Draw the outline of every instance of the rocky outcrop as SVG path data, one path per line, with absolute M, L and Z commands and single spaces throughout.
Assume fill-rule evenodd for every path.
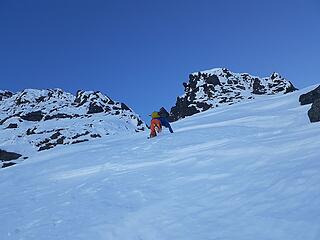
M 30 144 L 30 151 L 36 150 L 41 151 L 53 148 L 59 145 L 65 145 L 79 143 L 107 136 L 122 134 L 126 134 L 144 131 L 146 126 L 142 119 L 125 104 L 114 100 L 98 91 L 78 91 L 75 96 L 60 89 L 39 90 L 31 89 L 28 89 L 14 94 L 7 91 L 0 91 L 0 141 L 3 143 L 7 142 L 11 145 Z
M 297 90 L 292 84 L 291 82 L 283 78 L 277 73 L 273 73 L 270 77 L 264 78 L 256 77 L 246 73 L 234 73 L 225 68 L 219 68 L 206 71 L 190 74 L 188 82 L 183 83 L 184 88 L 184 94 L 177 98 L 176 104 L 171 109 L 169 119 L 170 121 L 174 121 L 201 112 L 205 111 L 211 108 L 218 107 L 222 105 L 229 105 L 246 100 L 253 99 L 258 95 L 262 95 L 285 94 Z
M 8 152 L 4 150 L 1 150 L 0 148 L 0 159 L 2 163 L 1 164 L 1 168 L 3 168 L 15 165 L 16 163 L 11 160 L 15 160 L 21 157 L 23 155 L 13 152 Z
M 9 91 L 4 91 L 0 90 L 0 101 L 1 101 L 8 98 L 12 97 L 13 93 Z
M 27 121 L 41 121 L 43 119 L 44 115 L 42 112 L 43 111 L 33 111 L 35 112 L 31 112 L 24 114 L 26 115 L 21 115 L 20 118 Z
M 299 97 L 299 101 L 301 105 L 311 104 L 315 102 L 318 99 L 320 99 L 320 86 L 317 87 L 317 88 L 305 94 L 303 94 Z
M 320 120 L 320 97 L 319 99 L 315 100 L 312 105 L 310 110 L 308 112 L 308 116 L 310 120 L 310 122 L 319 122 Z
M 18 124 L 16 123 L 10 123 L 7 128 L 18 128 Z
M 308 112 L 308 115 L 310 122 L 319 122 L 320 120 L 320 86 L 317 87 L 317 88 L 305 94 L 302 94 L 299 98 L 300 104 L 303 105 L 312 104 L 311 107 Z
M 1 150 L 0 148 L 0 160 L 4 161 L 8 161 L 15 160 L 22 156 L 21 154 L 16 153 L 12 152 L 8 152 L 4 150 Z

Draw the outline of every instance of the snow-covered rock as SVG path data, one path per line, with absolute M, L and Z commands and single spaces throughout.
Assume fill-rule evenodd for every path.
M 14 94 L 12 92 L 5 90 L 6 91 L 0 90 L 0 101 L 1 101 L 7 98 L 9 98 Z
M 255 99 L 258 95 L 262 95 L 285 94 L 297 90 L 290 81 L 286 80 L 277 73 L 274 73 L 269 77 L 262 78 L 251 75 L 247 73 L 234 73 L 225 68 L 216 68 L 214 69 L 190 74 L 188 83 L 183 83 L 186 92 L 181 96 L 177 98 L 176 105 L 171 109 L 170 116 L 170 120 L 173 121 L 201 112 L 205 111 L 211 108 L 218 107 L 224 105 L 229 105 L 250 99 Z
M 100 92 L 86 91 L 78 91 L 76 96 L 58 89 L 41 90 L 31 89 L 26 90 L 13 94 L 7 91 L 0 91 L 0 142 L 1 140 L 0 148 L 8 149 L 13 151 L 21 145 L 22 151 L 26 151 L 25 146 L 32 146 L 32 149 L 40 151 L 51 148 L 63 144 L 73 144 L 108 135 L 125 134 L 144 131 L 146 126 L 139 116 L 123 103 L 114 101 Z

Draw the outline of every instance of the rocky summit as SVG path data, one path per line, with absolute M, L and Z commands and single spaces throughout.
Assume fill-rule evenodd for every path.
M 274 73 L 269 77 L 264 78 L 253 76 L 247 73 L 234 73 L 225 68 L 217 68 L 215 69 L 189 74 L 189 81 L 183 83 L 184 88 L 184 94 L 177 98 L 175 106 L 171 108 L 170 117 L 169 116 L 170 121 L 174 121 L 201 112 L 205 111 L 211 108 L 218 107 L 224 105 L 229 105 L 250 99 L 253 99 L 260 95 L 285 94 L 297 90 L 291 82 L 282 77 L 278 73 Z
M 78 91 L 75 96 L 60 89 L 39 90 L 31 89 L 27 89 L 21 92 L 13 93 L 6 91 L 0 91 L 0 125 L 1 133 L 0 137 L 1 143 L 0 149 L 16 152 L 24 156 L 28 155 L 33 151 L 41 151 L 49 149 L 59 145 L 74 144 L 109 135 L 135 133 L 133 132 L 145 131 L 146 125 L 136 113 L 123 103 L 115 101 L 100 92 L 86 91 Z

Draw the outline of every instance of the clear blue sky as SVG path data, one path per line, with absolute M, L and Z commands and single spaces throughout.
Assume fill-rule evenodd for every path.
M 125 102 L 143 117 L 162 106 L 169 108 L 174 105 L 177 96 L 183 93 L 182 82 L 187 80 L 190 72 L 218 67 L 226 67 L 235 72 L 247 72 L 260 76 L 266 76 L 275 71 L 279 72 L 300 88 L 319 83 L 320 57 L 320 1 L 316 0 L 149 0 L 142 1 L 124 0 L 0 0 L 0 89 L 16 91 L 26 88 L 61 88 L 74 94 L 78 89 L 99 90 L 116 100 Z

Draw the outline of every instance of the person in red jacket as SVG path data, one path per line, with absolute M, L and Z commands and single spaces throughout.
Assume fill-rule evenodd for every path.
M 150 126 L 150 130 L 151 130 L 150 134 L 150 138 L 156 137 L 158 132 L 159 133 L 160 133 L 162 129 L 161 121 L 159 120 L 160 116 L 159 116 L 158 112 L 153 112 L 151 115 L 152 118 Z

